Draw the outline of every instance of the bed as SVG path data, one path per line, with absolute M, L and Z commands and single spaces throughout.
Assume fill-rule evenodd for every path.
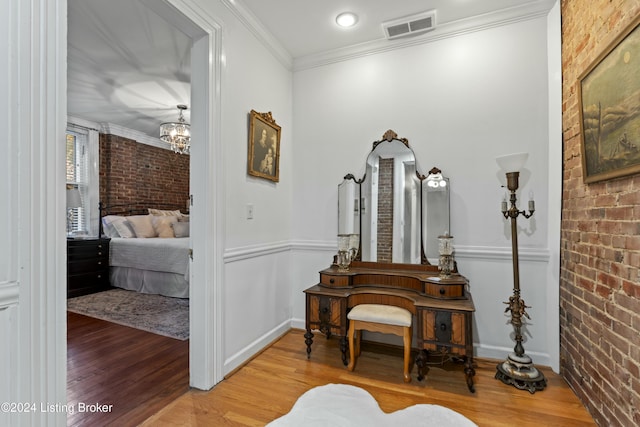
M 176 209 L 141 208 L 140 204 L 132 205 L 116 205 L 105 207 L 100 203 L 100 223 L 99 228 L 100 236 L 110 237 L 109 278 L 111 286 L 138 292 L 181 298 L 189 298 L 189 216 Z

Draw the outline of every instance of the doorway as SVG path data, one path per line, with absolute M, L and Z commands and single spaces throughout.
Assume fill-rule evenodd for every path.
M 221 330 L 223 310 L 220 298 L 214 298 L 219 292 L 223 276 L 223 243 L 221 238 L 223 230 L 223 187 L 220 127 L 220 101 L 219 97 L 221 58 L 220 26 L 207 17 L 200 16 L 182 2 L 171 0 L 161 2 L 142 0 L 143 4 L 192 39 L 191 64 L 191 124 L 193 141 L 190 161 L 191 227 L 199 232 L 190 234 L 193 256 L 190 266 L 190 298 L 189 385 L 204 390 L 211 388 L 222 379 L 222 335 Z

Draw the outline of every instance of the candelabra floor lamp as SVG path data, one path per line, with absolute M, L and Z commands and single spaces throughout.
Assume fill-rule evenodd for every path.
M 516 345 L 513 353 L 510 353 L 505 361 L 498 364 L 495 378 L 506 384 L 510 384 L 519 389 L 526 390 L 533 394 L 537 390 L 543 390 L 546 386 L 547 382 L 543 374 L 534 365 L 531 358 L 526 354 L 522 344 L 523 338 L 521 330 L 523 323 L 523 317 L 529 318 L 524 300 L 520 297 L 519 269 L 517 231 L 517 217 L 521 215 L 527 219 L 531 217 L 535 210 L 534 200 L 529 200 L 529 213 L 518 210 L 516 192 L 519 185 L 519 171 L 528 157 L 528 153 L 519 153 L 513 155 L 503 156 L 496 159 L 501 168 L 506 171 L 507 187 L 510 192 L 510 205 L 508 209 L 506 199 L 502 201 L 501 209 L 505 219 L 510 219 L 511 225 L 513 276 L 514 287 L 513 294 L 509 299 L 505 312 L 510 312 L 511 316 L 510 322 L 514 327 Z

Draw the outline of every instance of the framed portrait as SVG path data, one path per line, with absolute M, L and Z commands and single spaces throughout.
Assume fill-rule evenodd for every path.
M 277 182 L 279 181 L 280 140 L 281 128 L 273 118 L 271 112 L 265 113 L 261 113 L 251 110 L 250 115 L 248 154 L 248 174 L 254 176 Z
M 640 172 L 640 15 L 601 53 L 579 78 L 578 91 L 580 107 L 581 144 L 583 175 L 585 184 L 633 174 Z

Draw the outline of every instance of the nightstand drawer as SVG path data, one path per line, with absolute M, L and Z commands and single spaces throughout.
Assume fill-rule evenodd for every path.
M 88 273 L 72 275 L 68 277 L 68 286 L 71 287 L 78 288 L 86 286 L 105 286 L 108 284 L 109 272 L 107 269 L 102 271 L 93 271 Z
M 68 260 L 71 261 L 78 259 L 91 258 L 106 256 L 108 256 L 108 251 L 109 249 L 108 242 L 80 240 L 68 240 L 67 251 Z
M 98 258 L 86 258 L 78 260 L 69 261 L 67 265 L 67 274 L 72 275 L 89 272 L 108 269 L 108 257 L 104 256 Z
M 97 292 L 105 290 L 109 288 L 109 239 L 88 238 L 84 239 L 67 239 L 67 297 L 73 297 Z

